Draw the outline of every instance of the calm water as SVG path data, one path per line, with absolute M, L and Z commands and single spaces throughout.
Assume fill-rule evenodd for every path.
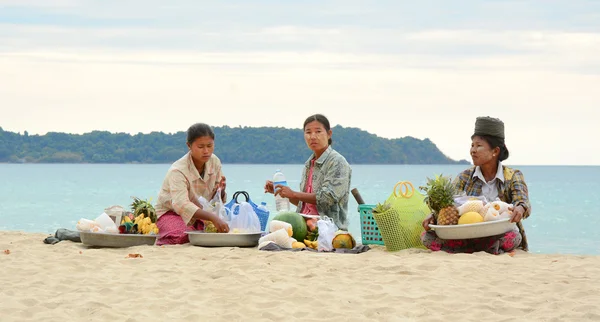
M 0 230 L 18 230 L 32 232 L 52 233 L 58 228 L 74 229 L 75 224 L 81 217 L 93 219 L 107 207 L 113 205 L 130 205 L 132 196 L 155 199 L 169 165 L 165 165 L 33 164 L 0 164 Z M 533 214 L 525 223 L 532 253 L 600 254 L 600 234 L 596 231 L 600 225 L 600 215 L 597 207 L 600 203 L 600 167 L 540 166 L 515 167 L 522 170 L 529 185 Z M 411 181 L 415 186 L 424 185 L 426 177 L 441 173 L 456 176 L 465 166 L 413 165 L 353 165 L 352 187 L 358 188 L 367 203 L 383 202 L 391 193 L 396 181 Z M 224 172 L 227 178 L 229 197 L 237 190 L 247 190 L 255 203 L 266 201 L 273 210 L 273 196 L 263 193 L 264 181 L 269 179 L 277 168 L 281 168 L 293 188 L 298 188 L 302 165 L 224 165 Z M 360 237 L 360 228 L 356 201 L 350 196 L 350 232 Z

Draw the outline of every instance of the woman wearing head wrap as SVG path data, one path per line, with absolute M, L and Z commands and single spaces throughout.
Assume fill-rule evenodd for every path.
M 442 250 L 453 253 L 483 251 L 494 254 L 498 254 L 511 251 L 519 246 L 527 251 L 527 242 L 521 220 L 528 217 L 532 211 L 528 195 L 528 189 L 522 173 L 518 170 L 507 167 L 501 163 L 509 157 L 509 152 L 505 144 L 504 123 L 497 118 L 485 117 L 477 117 L 475 125 L 475 131 L 471 138 L 472 142 L 470 152 L 474 166 L 460 173 L 454 182 L 458 191 L 463 191 L 469 196 L 485 196 L 486 200 L 493 201 L 498 199 L 514 206 L 511 221 L 516 223 L 518 228 L 501 235 L 476 239 L 454 240 L 443 240 L 437 237 L 435 232 L 431 231 L 429 225 L 433 223 L 435 219 L 431 215 L 422 223 L 426 231 L 422 237 L 423 244 L 428 248 L 434 250 Z

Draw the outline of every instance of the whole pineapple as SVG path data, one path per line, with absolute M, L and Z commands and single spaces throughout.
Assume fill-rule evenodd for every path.
M 136 197 L 132 197 L 133 201 L 131 205 L 131 208 L 135 217 L 139 216 L 140 214 L 144 214 L 144 217 L 149 217 L 154 224 L 157 220 L 157 217 L 155 209 L 151 202 L 151 199 L 147 200 L 143 200 Z
M 459 215 L 459 211 L 454 205 L 454 200 L 453 198 L 456 193 L 456 189 L 452 182 L 451 177 L 446 177 L 439 175 L 433 179 L 427 178 L 427 183 L 425 187 L 420 187 L 420 189 L 426 193 L 424 201 L 429 207 L 436 218 L 439 225 L 455 225 L 458 223 Z

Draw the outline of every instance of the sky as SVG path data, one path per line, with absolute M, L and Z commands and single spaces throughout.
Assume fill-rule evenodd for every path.
M 476 116 L 495 116 L 505 121 L 506 143 L 511 155 L 505 163 L 517 165 L 600 165 L 599 128 L 595 110 L 600 104 L 600 1 L 554 0 L 527 1 L 393 0 L 365 1 L 354 0 L 284 1 L 265 0 L 205 1 L 112 0 L 96 1 L 70 0 L 0 0 L 0 127 L 8 131 L 35 134 L 51 132 L 84 133 L 94 130 L 134 133 L 185 131 L 192 123 L 204 122 L 214 126 L 272 126 L 300 128 L 307 116 L 322 112 L 333 124 L 359 128 L 386 138 L 413 137 L 432 140 L 444 154 L 454 159 L 469 159 L 470 140 Z

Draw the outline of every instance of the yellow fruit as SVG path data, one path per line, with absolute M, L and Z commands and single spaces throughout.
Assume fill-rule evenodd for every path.
M 473 212 L 468 212 L 464 214 L 459 218 L 458 222 L 459 226 L 461 224 L 471 224 L 476 223 L 483 222 L 483 217 L 477 212 L 471 211 Z
M 132 220 L 127 216 L 123 216 L 121 222 L 121 224 L 124 224 L 128 222 L 132 222 Z
M 300 242 L 293 242 L 292 244 L 292 248 L 296 249 L 301 248 L 299 249 L 304 248 L 307 246 L 304 243 Z
M 204 221 L 204 231 L 208 233 L 217 233 L 217 230 L 213 223 L 210 221 Z
M 341 233 L 339 233 L 333 238 L 332 243 L 333 248 L 345 248 L 350 249 L 354 248 L 355 244 L 355 240 L 354 239 L 349 233 L 345 232 Z
M 483 210 L 484 206 L 482 201 L 480 200 L 470 200 L 466 202 L 462 205 L 463 206 L 458 207 L 459 213 L 459 215 L 462 215 L 468 212 L 476 212 L 482 214 L 483 214 Z
M 304 244 L 310 248 L 315 249 L 319 248 L 318 247 L 318 241 L 310 241 L 305 239 L 304 242 Z

